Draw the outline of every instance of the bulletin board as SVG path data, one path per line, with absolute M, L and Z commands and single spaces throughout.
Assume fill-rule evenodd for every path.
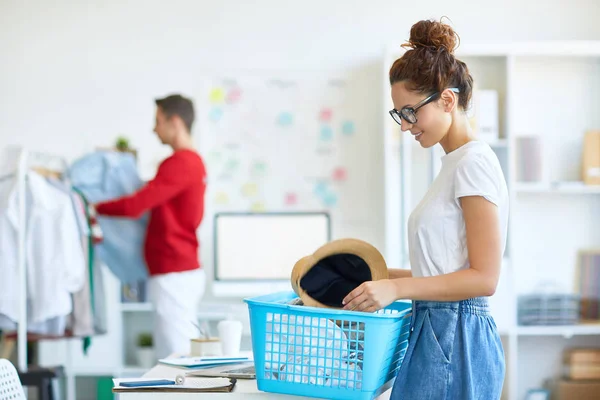
M 366 125 L 367 117 L 361 95 L 351 81 L 338 77 L 292 76 L 278 77 L 259 75 L 207 78 L 200 94 L 200 111 L 197 117 L 198 147 L 205 160 L 208 173 L 206 199 L 207 209 L 213 213 L 231 211 L 267 212 L 298 211 L 328 211 L 334 222 L 367 221 L 372 196 L 366 190 L 372 169 L 367 163 L 373 162 L 372 156 L 367 155 L 370 144 Z

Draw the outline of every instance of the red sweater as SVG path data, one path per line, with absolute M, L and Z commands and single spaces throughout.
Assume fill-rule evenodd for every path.
M 137 192 L 122 198 L 98 204 L 96 208 L 98 213 L 103 215 L 138 218 L 146 211 L 151 211 L 144 247 L 144 254 L 150 275 L 154 275 L 191 270 L 199 268 L 198 253 L 198 241 L 196 231 L 202 220 L 204 212 L 204 197 L 206 185 L 206 171 L 202 159 L 196 152 L 189 150 L 178 150 L 160 164 L 155 178 Z

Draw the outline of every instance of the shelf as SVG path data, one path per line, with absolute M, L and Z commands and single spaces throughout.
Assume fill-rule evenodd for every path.
M 86 368 L 81 368 L 77 369 L 77 368 L 73 370 L 73 375 L 81 377 L 109 377 L 114 375 L 115 370 L 108 367 L 96 367 L 98 368 L 91 367 Z
M 491 142 L 487 142 L 491 148 L 504 148 L 508 147 L 508 140 L 506 139 L 498 139 L 497 141 Z
M 595 186 L 593 185 L 586 185 L 582 183 L 562 182 L 552 184 L 534 183 L 515 183 L 515 189 L 517 193 L 530 194 L 600 194 L 600 185 Z
M 459 57 L 472 56 L 477 56 L 481 57 L 488 56 L 505 56 L 509 55 L 520 56 L 556 56 L 571 57 L 575 56 L 586 57 L 591 57 L 600 56 L 600 43 L 593 41 L 575 40 L 577 41 L 550 41 L 502 43 L 476 43 L 466 44 L 457 49 L 457 54 Z
M 520 336 L 562 336 L 566 338 L 569 338 L 573 336 L 584 335 L 600 335 L 600 323 L 598 324 L 586 324 L 576 325 L 554 326 L 521 326 L 517 327 L 517 334 Z
M 153 310 L 151 303 L 121 303 L 121 310 L 124 312 L 149 312 Z
M 222 307 L 218 307 L 213 304 L 207 304 L 202 307 L 206 310 L 198 312 L 198 318 L 206 320 L 213 320 L 217 321 L 219 320 L 226 319 L 229 312 Z M 121 311 L 127 313 L 143 313 L 152 312 L 153 308 L 151 303 L 120 303 Z
M 150 369 L 137 366 L 124 366 L 124 367 L 120 369 L 119 373 L 123 375 L 138 375 L 140 376 L 146 373 Z

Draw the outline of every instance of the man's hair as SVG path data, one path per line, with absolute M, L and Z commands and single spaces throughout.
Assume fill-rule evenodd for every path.
M 195 117 L 193 102 L 189 99 L 178 94 L 174 94 L 161 99 L 156 99 L 155 101 L 156 105 L 160 108 L 167 118 L 174 116 L 180 117 L 191 134 L 192 127 Z

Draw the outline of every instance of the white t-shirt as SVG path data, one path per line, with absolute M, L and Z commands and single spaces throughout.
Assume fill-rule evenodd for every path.
M 460 197 L 477 195 L 483 197 L 498 207 L 501 231 L 502 255 L 505 251 L 508 224 L 509 202 L 507 186 L 498 158 L 488 144 L 480 141 L 472 141 L 443 156 L 441 170 L 424 197 L 410 215 L 408 223 L 408 236 L 409 252 L 412 274 L 416 277 L 441 275 L 469 268 L 469 264 L 467 247 L 465 222 L 460 204 Z

